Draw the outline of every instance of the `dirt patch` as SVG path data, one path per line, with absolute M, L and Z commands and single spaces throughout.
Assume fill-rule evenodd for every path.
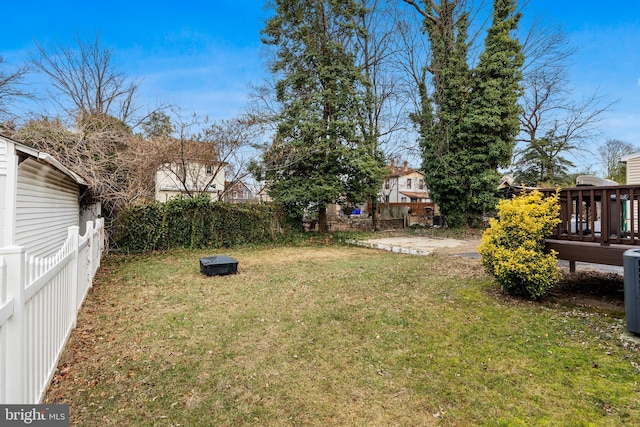
M 611 273 L 603 273 L 595 271 L 583 271 L 571 273 L 566 269 L 562 269 L 563 276 L 560 282 L 550 290 L 545 300 L 550 302 L 572 307 L 582 307 L 609 314 L 618 317 L 624 317 L 624 279 L 622 275 Z

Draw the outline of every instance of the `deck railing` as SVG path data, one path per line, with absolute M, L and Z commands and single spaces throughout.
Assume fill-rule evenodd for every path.
M 575 261 L 622 266 L 624 251 L 640 245 L 639 214 L 640 185 L 631 185 L 627 186 L 594 187 L 586 186 L 560 189 L 560 222 L 554 229 L 553 235 L 546 240 L 547 250 L 555 250 L 559 258 L 569 261 L 571 270 L 575 270 Z M 548 196 L 556 191 L 552 189 L 543 189 L 543 193 Z
M 612 244 L 635 245 L 640 245 L 639 223 L 639 212 L 640 186 L 586 187 L 562 188 L 560 192 L 560 215 L 561 223 L 555 227 L 554 233 L 551 239 L 587 242 L 597 242 L 604 246 Z M 541 191 L 547 196 L 556 191 L 548 188 Z

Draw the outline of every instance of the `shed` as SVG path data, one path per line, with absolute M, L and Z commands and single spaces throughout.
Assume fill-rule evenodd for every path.
M 24 247 L 27 254 L 32 256 L 45 257 L 53 254 L 64 242 L 67 237 L 69 226 L 80 226 L 80 199 L 87 185 L 79 176 L 64 166 L 49 154 L 41 152 L 9 138 L 0 135 L 0 247 L 15 245 Z

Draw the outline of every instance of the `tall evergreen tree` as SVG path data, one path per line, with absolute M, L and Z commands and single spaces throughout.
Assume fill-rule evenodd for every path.
M 434 201 L 439 205 L 448 226 L 477 225 L 484 212 L 495 206 L 494 194 L 498 179 L 498 168 L 507 166 L 510 162 L 519 124 L 518 120 L 522 56 L 520 44 L 512 37 L 520 16 L 514 13 L 515 0 L 493 0 L 493 21 L 485 40 L 485 49 L 475 70 L 469 68 L 467 32 L 469 23 L 468 12 L 461 9 L 463 3 L 459 0 L 425 1 L 422 9 L 413 0 L 404 0 L 416 8 L 424 17 L 424 26 L 429 38 L 432 56 L 428 69 L 432 77 L 432 92 L 428 92 L 426 82 L 419 87 L 422 103 L 421 110 L 413 116 L 419 129 L 425 179 Z
M 466 189 L 467 224 L 477 225 L 485 212 L 495 209 L 496 200 L 494 196 L 499 177 L 498 168 L 507 167 L 511 161 L 515 144 L 515 139 L 519 132 L 519 119 L 520 109 L 518 101 L 522 93 L 521 85 L 523 57 L 521 44 L 511 36 L 517 27 L 521 15 L 515 13 L 516 5 L 514 0 L 493 0 L 493 21 L 485 40 L 485 49 L 473 74 L 473 84 L 464 125 L 463 138 L 468 139 L 469 154 L 468 159 L 468 179 Z
M 369 164 L 367 159 L 377 151 L 368 146 L 357 129 L 362 88 L 366 84 L 350 47 L 361 29 L 357 24 L 357 18 L 365 12 L 356 0 L 274 0 L 275 15 L 268 20 L 262 34 L 263 43 L 274 47 L 275 56 L 270 66 L 277 78 L 276 97 L 282 108 L 277 120 L 277 131 L 274 143 L 264 158 L 270 195 L 282 203 L 289 212 L 299 218 L 310 205 L 318 208 L 320 230 L 326 230 L 326 208 L 328 204 L 341 201 L 346 197 L 353 199 L 361 197 L 364 190 L 369 191 L 370 181 L 363 178 Z
M 466 13 L 460 13 L 458 0 L 444 0 L 437 4 L 431 1 L 425 3 L 425 8 L 420 10 L 424 18 L 424 24 L 431 47 L 431 62 L 427 68 L 432 77 L 430 94 L 427 80 L 420 82 L 419 89 L 422 109 L 412 117 L 418 128 L 423 162 L 422 167 L 425 172 L 425 183 L 429 189 L 431 198 L 438 204 L 449 225 L 455 226 L 464 222 L 466 207 L 464 203 L 465 191 L 465 171 L 467 161 L 464 143 L 461 138 L 463 120 L 465 116 L 469 92 L 470 70 L 467 62 L 468 50 L 467 37 L 468 17 Z

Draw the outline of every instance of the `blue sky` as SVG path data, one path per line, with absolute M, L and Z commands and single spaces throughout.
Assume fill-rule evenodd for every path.
M 0 54 L 8 66 L 17 66 L 25 62 L 35 39 L 47 47 L 57 42 L 71 47 L 77 34 L 86 39 L 99 33 L 103 46 L 113 49 L 116 62 L 127 75 L 140 81 L 140 104 L 151 108 L 161 103 L 180 105 L 185 113 L 195 112 L 215 119 L 233 117 L 241 111 L 247 101 L 250 84 L 260 84 L 266 72 L 261 54 L 259 33 L 267 13 L 264 9 L 262 0 L 164 1 L 147 2 L 118 0 L 105 2 L 2 0 L 3 23 L 0 27 Z M 600 0 L 530 0 L 526 7 L 525 21 L 535 15 L 543 15 L 546 20 L 562 26 L 577 49 L 570 72 L 571 84 L 574 88 L 576 97 L 587 96 L 597 91 L 617 102 L 603 121 L 601 135 L 595 143 L 611 138 L 621 139 L 640 146 L 640 0 L 625 0 L 606 5 Z M 53 107 L 40 103 L 20 106 L 25 110 L 48 109 Z M 30 81 L 37 87 L 38 76 L 32 76 Z
M 590 0 L 581 1 L 569 0 L 531 0 L 525 10 L 531 13 L 539 13 L 559 25 L 568 33 L 571 45 L 577 48 L 570 70 L 571 85 L 575 90 L 576 96 L 588 96 L 596 91 L 616 102 L 607 115 L 602 127 L 602 140 L 613 138 L 620 139 L 640 146 L 640 2 L 636 0 L 626 0 L 612 3 Z
M 246 101 L 249 83 L 258 83 L 264 70 L 259 54 L 260 41 L 259 32 L 262 27 L 264 14 L 261 0 L 193 2 L 167 1 L 146 2 L 132 1 L 89 2 L 69 1 L 63 2 L 4 0 L 2 9 L 5 18 L 0 26 L 0 54 L 7 64 L 16 66 L 25 61 L 35 39 L 45 46 L 51 46 L 58 42 L 65 46 L 73 47 L 76 34 L 87 40 L 99 34 L 102 44 L 114 51 L 114 60 L 127 75 L 140 81 L 140 101 L 146 106 L 152 107 L 162 103 L 179 105 L 188 113 L 208 114 L 213 118 L 228 118 L 238 113 Z

